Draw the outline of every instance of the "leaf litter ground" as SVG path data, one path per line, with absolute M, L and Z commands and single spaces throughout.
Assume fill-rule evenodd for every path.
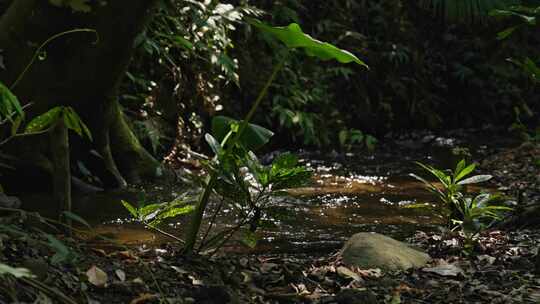
M 460 250 L 464 239 L 457 233 L 417 232 L 409 241 L 425 250 L 434 258 L 425 268 L 391 273 L 375 269 L 356 269 L 342 264 L 338 253 L 329 256 L 224 254 L 211 258 L 203 256 L 186 257 L 179 254 L 179 248 L 169 245 L 158 248 L 132 247 L 96 247 L 94 243 L 68 238 L 61 238 L 73 251 L 72 256 L 66 256 L 64 261 L 52 265 L 50 257 L 56 254 L 35 240 L 43 236 L 1 234 L 0 261 L 13 266 L 29 268 L 38 278 L 27 280 L 5 277 L 0 280 L 0 303 L 249 303 L 520 303 L 540 303 L 540 277 L 536 255 L 540 244 L 540 228 L 516 229 L 515 221 L 503 229 L 486 231 L 480 237 L 472 255 L 466 255 Z M 504 151 L 485 159 L 483 165 L 493 172 L 501 185 L 508 185 L 504 190 L 510 193 L 519 190 L 523 197 L 522 204 L 533 206 L 538 203 L 539 194 L 537 157 L 538 147 L 524 146 Z M 49 287 L 44 289 L 31 283 L 35 280 Z

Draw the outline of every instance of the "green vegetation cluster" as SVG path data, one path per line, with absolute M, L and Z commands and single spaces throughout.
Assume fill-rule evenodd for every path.
M 122 28 L 107 31 L 110 19 L 100 19 L 101 11 L 108 18 L 123 7 L 83 0 L 51 1 L 33 6 L 55 15 L 82 14 L 84 23 L 74 18 L 62 25 L 56 24 L 38 36 L 47 35 L 41 44 L 32 45 L 25 56 L 13 58 L 15 48 L 7 44 L 17 33 L 26 38 L 24 25 L 0 37 L 6 48 L 6 60 L 0 52 L 0 101 L 1 148 L 14 138 L 52 134 L 48 140 L 48 158 L 39 164 L 53 176 L 52 185 L 65 221 L 42 220 L 70 228 L 71 220 L 86 223 L 71 212 L 70 130 L 74 131 L 85 152 L 97 154 L 104 171 L 99 178 L 105 189 L 107 178 L 114 179 L 113 186 L 125 186 L 128 181 L 141 181 L 144 177 L 163 175 L 158 163 L 143 147 L 173 164 L 207 142 L 213 156 L 198 158 L 207 176 L 197 181 L 201 191 L 195 195 L 170 202 L 136 207 L 124 201 L 125 208 L 145 225 L 181 242 L 181 238 L 161 230 L 158 226 L 166 219 L 189 213 L 193 216 L 184 242 L 186 253 L 212 248 L 218 249 L 238 231 L 244 232 L 243 242 L 252 247 L 256 241 L 256 232 L 271 196 L 306 182 L 311 175 L 292 154 L 282 154 L 267 166 L 258 161 L 254 151 L 267 144 L 274 132 L 282 135 L 276 143 L 351 149 L 358 145 L 372 150 L 377 141 L 373 135 L 405 129 L 479 126 L 486 123 L 510 125 L 527 140 L 538 141 L 538 76 L 538 9 L 519 6 L 502 9 L 503 1 L 476 1 L 478 8 L 447 5 L 447 1 L 296 1 L 236 1 L 232 2 L 178 0 L 152 1 L 132 7 L 142 16 L 150 10 L 156 10 L 154 18 L 134 18 L 127 13 Z M 469 176 L 476 168 L 461 161 L 454 170 L 446 171 L 419 164 L 439 180 L 442 188 L 414 174 L 443 202 L 449 224 L 462 230 L 470 247 L 475 237 L 486 225 L 486 220 L 500 220 L 500 212 L 510 208 L 491 204 L 498 196 L 485 193 L 470 197 L 462 191 L 463 186 L 489 180 L 489 175 Z M 212 194 L 220 199 L 216 213 L 227 203 L 238 215 L 237 226 L 210 234 L 214 221 L 202 236 L 201 223 Z M 47 46 L 69 34 L 79 32 L 98 33 L 94 46 L 72 37 L 60 45 Z M 57 71 L 59 58 L 79 64 L 76 68 L 64 67 L 63 81 L 47 82 L 44 76 Z M 69 259 L 69 250 L 50 234 L 44 234 L 50 246 L 57 251 L 56 260 Z M 30 273 L 0 263 L 0 275 L 7 274 L 31 279 Z M 8 9 L 1 7 L 0 31 L 16 10 L 11 8 L 22 1 L 13 0 Z M 51 89 L 67 93 L 56 100 L 44 92 Z M 96 30 L 73 28 L 93 22 L 98 25 Z M 64 55 L 65 49 L 81 51 L 81 57 Z M 269 26 L 258 19 L 289 26 Z M 301 28 L 306 29 L 325 43 L 305 34 Z M 330 59 L 357 65 L 335 65 Z M 31 120 L 25 121 L 26 107 L 31 111 Z M 18 93 L 26 100 L 22 105 L 17 97 Z M 9 164 L 1 164 L 7 169 L 17 170 Z M 112 73 L 100 78 L 111 66 Z M 23 68 L 22 72 L 12 68 L 12 64 Z M 36 108 L 28 101 L 37 99 Z M 126 39 L 115 45 L 120 36 Z M 37 58 L 40 64 L 32 70 Z
M 134 64 L 129 75 L 132 90 L 123 104 L 139 113 L 136 124 L 145 125 L 140 130 L 148 146 L 155 150 L 161 144 L 167 146 L 176 139 L 176 145 L 200 145 L 204 127 L 210 125 L 210 117 L 218 111 L 227 114 L 245 112 L 268 76 L 274 62 L 280 61 L 284 54 L 274 51 L 279 44 L 271 37 L 245 25 L 245 16 L 259 16 L 276 25 L 298 23 L 315 37 L 352 51 L 364 58 L 371 69 L 367 74 L 358 67 L 315 63 L 311 58 L 288 56 L 284 61 L 283 71 L 269 90 L 269 100 L 254 119 L 259 124 L 273 127 L 274 131 L 282 135 L 276 144 L 289 144 L 350 149 L 354 146 L 373 147 L 376 137 L 397 130 L 424 128 L 439 129 L 474 127 L 491 124 L 501 127 L 513 126 L 516 131 L 536 128 L 538 107 L 538 88 L 522 69 L 532 72 L 538 59 L 539 38 L 533 9 L 518 7 L 511 12 L 488 15 L 494 9 L 518 3 L 514 1 L 478 1 L 478 5 L 461 7 L 448 1 L 365 1 L 321 2 L 289 0 L 285 1 L 243 1 L 224 3 L 213 1 L 204 4 L 187 1 L 171 1 L 177 7 L 186 7 L 180 17 L 169 7 L 163 6 L 159 15 L 145 34 L 136 57 L 136 62 L 153 63 L 152 67 Z M 170 117 L 171 104 L 181 113 L 177 130 L 161 132 L 160 126 L 143 117 Z M 530 27 L 519 25 L 516 20 L 524 20 Z M 178 18 L 170 22 L 171 13 Z

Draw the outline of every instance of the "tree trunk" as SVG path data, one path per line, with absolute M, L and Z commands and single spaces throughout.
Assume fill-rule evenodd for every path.
M 114 184 L 108 186 L 126 186 L 126 179 L 130 182 L 136 182 L 143 178 L 155 176 L 159 171 L 160 164 L 145 151 L 129 128 L 118 104 L 118 88 L 128 66 L 133 52 L 135 39 L 144 29 L 150 18 L 152 11 L 158 0 L 107 1 L 105 5 L 95 4 L 89 13 L 73 12 L 68 8 L 60 8 L 50 5 L 49 1 L 15 0 L 0 19 L 0 46 L 6 69 L 0 69 L 0 80 L 9 86 L 13 84 L 32 57 L 38 46 L 53 35 L 76 28 L 90 28 L 96 30 L 98 37 L 88 32 L 69 34 L 56 39 L 46 46 L 40 57 L 45 58 L 35 62 L 14 89 L 15 93 L 23 103 L 33 102 L 27 111 L 29 118 L 43 112 L 56 105 L 72 106 L 79 114 L 90 129 L 94 138 L 94 142 L 85 146 L 95 149 L 101 156 L 105 171 L 111 176 Z M 31 154 L 40 154 L 47 155 L 47 148 L 39 146 L 34 148 Z
M 58 210 L 60 215 L 60 220 L 63 222 L 64 218 L 62 215 L 62 211 L 71 211 L 72 207 L 71 202 L 71 181 L 70 160 L 69 141 L 68 130 L 62 118 L 59 121 L 50 133 L 51 151 L 51 155 L 53 166 L 53 193 L 54 199 L 58 204 Z M 65 218 L 66 219 L 65 223 L 71 228 L 71 221 L 69 218 Z M 66 231 L 67 233 L 71 233 L 71 231 Z

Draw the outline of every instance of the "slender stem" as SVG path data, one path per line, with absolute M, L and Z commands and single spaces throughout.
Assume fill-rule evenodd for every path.
M 144 223 L 146 226 L 153 230 L 154 230 L 159 233 L 172 239 L 181 243 L 185 243 L 185 241 L 155 226 L 151 225 L 147 223 Z
M 8 122 L 12 120 L 10 119 L 19 113 L 16 111 L 14 111 L 7 115 L 5 119 L 0 121 L 0 125 L 2 125 Z M 22 113 L 23 111 L 23 117 L 24 115 L 24 110 L 29 107 L 34 103 L 31 102 L 21 106 Z
M 80 28 L 76 29 L 70 30 L 58 33 L 50 37 L 41 44 L 34 53 L 29 63 L 25 67 L 23 71 L 22 71 L 14 82 L 10 87 L 10 90 L 13 90 L 18 84 L 26 74 L 35 61 L 38 57 L 44 47 L 45 47 L 51 42 L 63 36 L 74 33 L 81 32 L 90 32 L 96 34 L 96 39 L 95 43 L 99 42 L 99 37 L 97 31 L 93 29 L 85 28 Z
M 36 132 L 28 133 L 21 133 L 13 135 L 7 138 L 0 142 L 0 146 L 2 146 L 6 144 L 10 141 L 14 139 L 14 138 L 30 136 L 34 135 L 38 135 L 47 133 L 53 129 L 54 127 L 54 125 L 52 125 L 52 126 L 44 130 Z
M 200 197 L 189 227 L 187 237 L 184 253 L 192 253 L 196 242 L 197 237 L 208 202 L 210 196 L 218 177 L 218 172 L 212 172 L 207 179 L 206 187 Z M 249 122 L 258 108 L 261 102 L 267 94 L 269 88 L 275 79 L 278 73 L 283 67 L 286 60 L 286 56 L 285 54 L 274 68 L 270 77 L 266 82 L 248 113 L 242 122 L 238 131 L 230 143 L 229 142 L 225 153 L 231 153 L 236 143 L 240 138 L 245 130 Z
M 190 253 L 193 251 L 204 214 L 211 192 L 217 180 L 217 173 L 213 172 L 206 180 L 206 186 L 201 194 L 192 218 L 192 222 L 188 228 L 188 232 L 187 236 L 186 243 L 184 250 L 185 253 Z
M 197 252 L 200 252 L 203 247 L 206 240 L 214 224 L 215 224 L 216 218 L 220 211 L 224 203 L 224 200 L 222 199 L 215 212 L 210 220 L 209 226 L 206 231 L 205 234 L 202 239 L 200 245 L 197 250 Z
M 247 223 L 246 219 L 244 219 L 241 223 L 237 224 L 234 228 L 231 229 L 229 234 L 224 238 L 222 242 L 219 243 L 210 255 L 210 257 L 214 256 L 223 245 L 228 242 L 233 235 L 243 226 Z
M 279 72 L 283 67 L 286 61 L 287 55 L 289 53 L 286 53 L 279 62 L 274 68 L 270 77 L 265 84 L 248 113 L 245 117 L 240 126 L 238 133 L 236 134 L 228 148 L 229 153 L 236 143 L 241 137 L 246 128 L 259 106 L 262 101 L 267 94 L 269 88 L 274 81 L 276 77 Z
M 233 234 L 240 228 L 248 223 L 248 219 L 250 218 L 250 214 L 249 213 L 244 215 L 243 216 L 238 224 L 229 229 L 225 229 L 219 233 L 211 237 L 206 243 L 201 245 L 201 249 L 206 247 L 210 245 L 208 244 L 213 244 L 216 240 L 224 235 L 231 233 Z M 225 237 L 224 241 L 217 246 L 218 250 L 230 237 L 229 235 L 229 237 Z

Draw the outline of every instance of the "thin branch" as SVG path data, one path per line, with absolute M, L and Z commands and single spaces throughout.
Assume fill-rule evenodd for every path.
M 197 254 L 198 253 L 202 250 L 203 245 L 205 242 L 208 236 L 210 231 L 215 223 L 217 216 L 221 210 L 222 207 L 224 203 L 224 199 L 221 199 L 220 203 L 217 208 L 212 217 L 210 220 L 209 226 L 206 231 L 204 237 L 203 237 L 197 250 Z
M 142 223 L 147 226 L 149 228 L 165 236 L 170 238 L 183 244 L 185 244 L 185 241 L 176 236 L 165 231 L 155 226 L 145 222 Z
M 11 120 L 12 117 L 17 114 L 17 111 L 13 111 L 13 112 L 7 115 L 5 119 L 0 121 L 0 125 L 2 125 L 6 123 Z M 24 110 L 29 107 L 34 103 L 31 102 L 27 104 L 26 104 L 21 107 L 21 110 Z M 24 113 L 23 114 L 24 116 Z
M 39 135 L 47 133 L 53 129 L 54 125 L 42 131 L 41 131 L 29 133 L 22 133 L 13 135 L 0 142 L 0 146 L 2 146 L 9 142 L 10 141 L 15 138 L 22 137 L 37 135 Z
M 96 30 L 93 29 L 83 28 L 76 29 L 65 31 L 54 35 L 50 37 L 41 44 L 34 53 L 29 63 L 25 67 L 23 71 L 22 71 L 14 82 L 10 87 L 10 90 L 13 90 L 26 74 L 40 54 L 43 48 L 47 46 L 51 42 L 61 37 L 72 33 L 83 32 L 90 32 L 96 34 L 96 41 L 93 43 L 97 43 L 99 40 L 99 36 Z
M 210 257 L 214 256 L 221 247 L 230 240 L 230 239 L 242 226 L 246 225 L 248 221 L 246 220 L 250 217 L 246 217 L 238 224 L 234 227 L 230 229 L 230 233 L 223 239 L 223 241 L 218 244 L 214 250 L 210 255 Z

